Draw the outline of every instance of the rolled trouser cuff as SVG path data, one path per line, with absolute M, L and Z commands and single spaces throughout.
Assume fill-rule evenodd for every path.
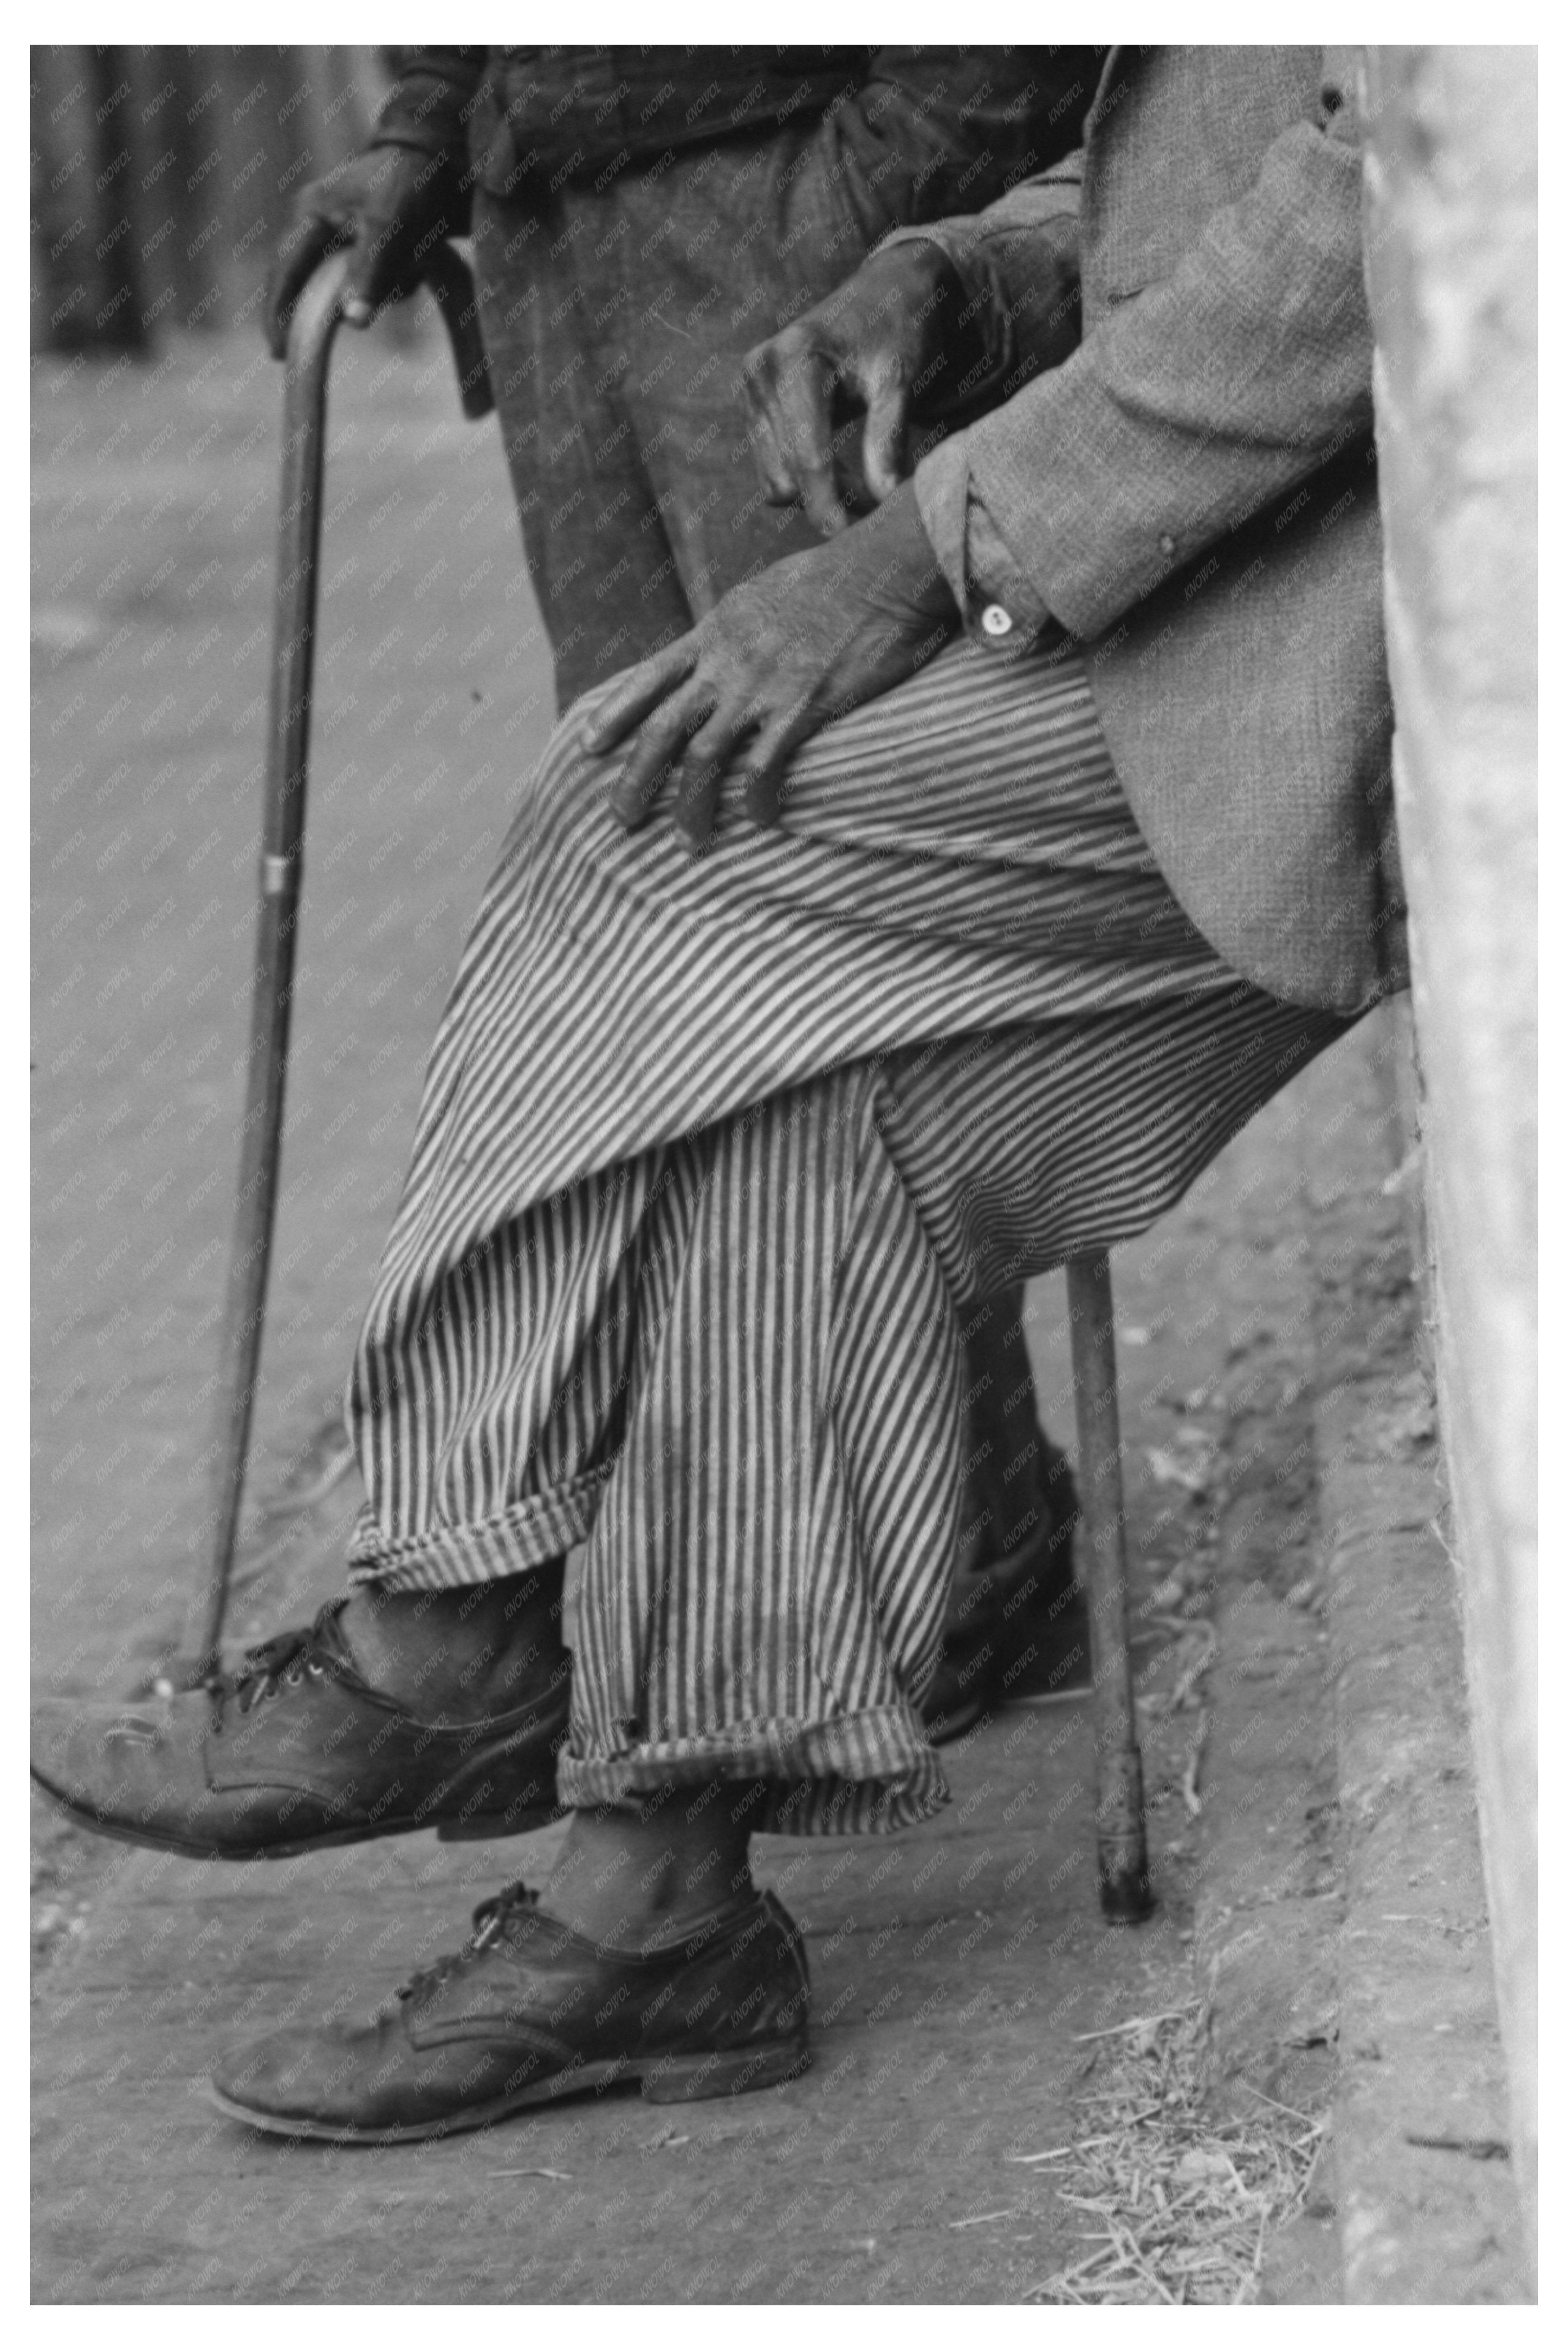
M 367 1509 L 362 1512 L 348 1549 L 348 1579 L 352 1585 L 372 1584 L 389 1590 L 451 1588 L 500 1580 L 556 1560 L 587 1538 L 609 1470 L 598 1470 L 525 1500 L 488 1519 L 471 1523 L 439 1525 L 414 1536 L 389 1536 Z
M 565 1749 L 557 1765 L 557 1799 L 568 1808 L 592 1808 L 670 1785 L 699 1785 L 716 1782 L 760 1782 L 765 1790 L 752 1825 L 760 1832 L 802 1834 L 886 1832 L 915 1825 L 933 1816 L 950 1799 L 945 1777 L 913 1711 L 897 1703 L 824 1721 L 744 1721 L 693 1736 L 636 1740 L 615 1752 L 584 1755 Z

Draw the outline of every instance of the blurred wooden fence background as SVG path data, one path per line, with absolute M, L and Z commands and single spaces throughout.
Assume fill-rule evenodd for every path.
M 370 47 L 37 46 L 30 51 L 31 213 L 32 266 L 30 338 L 33 349 L 143 350 L 171 327 L 209 329 L 254 320 L 277 233 L 300 186 L 360 146 L 391 77 L 390 52 Z

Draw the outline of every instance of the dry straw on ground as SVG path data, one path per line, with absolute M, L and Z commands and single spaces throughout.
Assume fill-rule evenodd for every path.
M 1244 2304 L 1256 2301 L 1265 2238 L 1301 2207 L 1323 2135 L 1323 2123 L 1258 2096 L 1258 2122 L 1214 2119 L 1202 2107 L 1207 2034 L 1203 2011 L 1196 2005 L 1173 2014 L 1137 2018 L 1102 2035 L 1085 2087 L 1075 2101 L 1086 2128 L 1073 2144 L 1012 2158 L 1058 2178 L 1060 2201 L 1083 2214 L 1085 2246 L 1082 2258 L 1032 2287 L 1024 2299 L 1063 2304 Z

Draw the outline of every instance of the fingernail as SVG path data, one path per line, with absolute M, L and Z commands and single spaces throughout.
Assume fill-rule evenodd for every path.
M 358 327 L 368 324 L 371 315 L 370 306 L 365 301 L 358 297 L 350 297 L 344 302 L 342 315 L 349 324 Z

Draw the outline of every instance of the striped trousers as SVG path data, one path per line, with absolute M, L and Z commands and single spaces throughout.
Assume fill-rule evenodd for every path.
M 1179 909 L 1130 818 L 1075 656 L 1002 660 L 959 644 L 903 687 L 825 730 L 796 758 L 779 831 L 725 815 L 710 852 L 690 858 L 664 815 L 628 837 L 606 809 L 610 767 L 581 749 L 593 696 L 556 730 L 483 896 L 432 1051 L 408 1173 L 353 1367 L 348 1410 L 368 1495 L 350 1548 L 352 1575 L 401 1588 L 456 1586 L 516 1573 L 581 1544 L 571 1733 L 558 1773 L 562 1801 L 588 1805 L 675 1780 L 765 1781 L 759 1825 L 810 1831 L 898 1826 L 929 1814 L 946 1793 L 915 1708 L 934 1668 L 958 1539 L 961 1479 L 960 1318 L 975 1301 L 1084 1250 L 1135 1235 L 1170 1205 L 1248 1116 L 1347 1024 L 1266 996 L 1223 964 Z

